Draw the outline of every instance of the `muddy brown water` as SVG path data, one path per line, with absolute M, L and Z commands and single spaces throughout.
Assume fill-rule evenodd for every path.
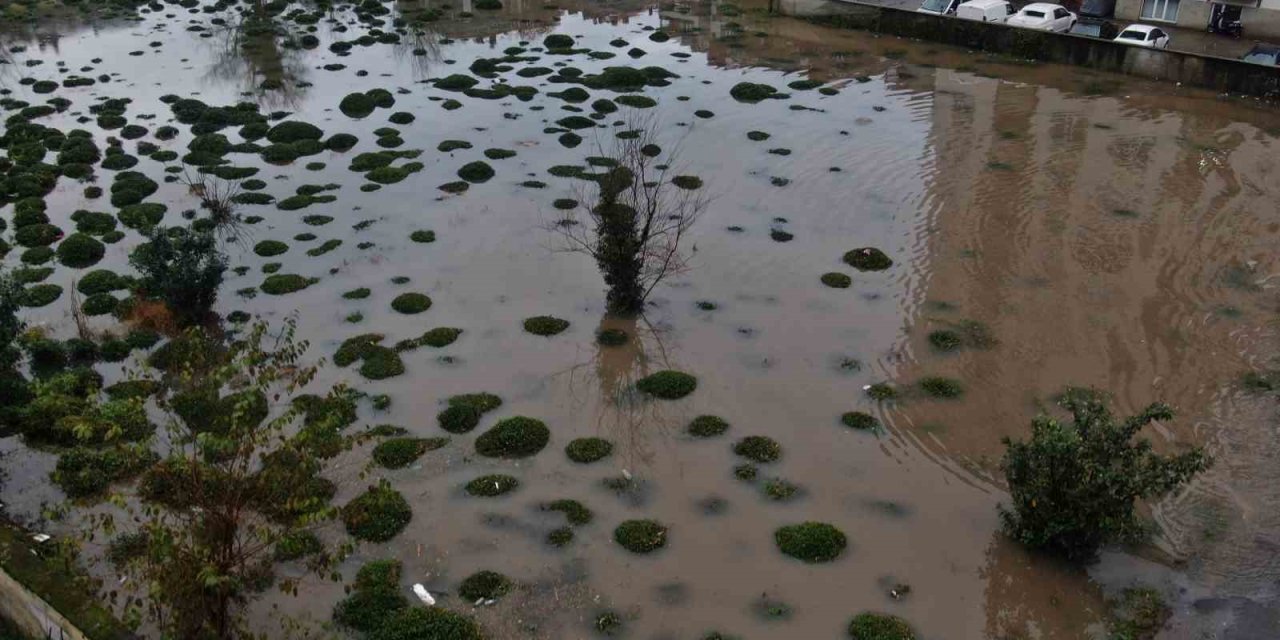
M 367 448 L 342 456 L 330 469 L 344 503 L 378 477 L 387 477 L 415 508 L 411 525 L 387 545 L 363 545 L 343 569 L 348 578 L 364 559 L 393 556 L 405 561 L 405 586 L 420 581 L 461 611 L 473 609 L 449 593 L 478 568 L 499 570 L 525 585 L 516 594 L 476 612 L 496 638 L 590 638 L 592 617 L 607 608 L 624 613 L 629 638 L 694 638 L 714 629 L 751 638 L 834 638 L 863 609 L 901 614 L 926 638 L 1103 638 L 1107 594 L 1141 582 L 1163 590 L 1176 611 L 1165 637 L 1269 637 L 1280 559 L 1274 398 L 1242 392 L 1239 375 L 1274 364 L 1278 114 L 1264 105 L 1065 67 L 1035 66 L 954 50 L 694 3 L 665 7 L 618 2 L 546 7 L 513 3 L 497 14 L 445 19 L 415 43 L 354 48 L 350 57 L 264 45 L 246 54 L 235 32 L 204 39 L 183 29 L 189 16 L 91 24 L 62 20 L 8 27 L 5 46 L 28 45 L 0 75 L 17 97 L 35 98 L 16 78 L 53 74 L 55 60 L 117 74 L 112 83 L 57 92 L 81 111 L 94 97 L 132 97 L 128 115 L 157 114 L 152 129 L 170 118 L 159 96 L 172 93 L 222 105 L 246 98 L 335 132 L 356 133 L 365 152 L 390 111 L 410 111 L 418 120 L 401 128 L 405 149 L 423 148 L 424 171 L 368 195 L 347 166 L 351 154 L 326 153 L 278 168 L 238 155 L 237 166 L 263 166 L 268 192 L 283 198 L 300 184 L 340 183 L 337 202 L 293 212 L 246 205 L 241 213 L 265 217 L 230 254 L 250 271 L 225 283 L 219 311 L 242 309 L 275 321 L 295 313 L 318 358 L 357 332 L 379 331 L 392 342 L 437 326 L 462 327 L 463 337 L 448 349 L 405 353 L 406 375 L 373 384 L 350 369 L 329 369 L 322 378 L 393 396 L 392 409 L 362 422 L 401 424 L 418 436 L 441 435 L 433 417 L 450 394 L 489 390 L 505 401 L 478 429 L 399 472 L 370 468 Z M 422 83 L 552 32 L 577 35 L 581 46 L 604 51 L 619 36 L 648 52 L 633 65 L 663 65 L 682 76 L 666 88 L 648 88 L 663 143 L 715 198 L 693 237 L 691 270 L 658 289 L 642 322 L 605 318 L 601 280 L 589 258 L 557 251 L 551 200 L 573 195 L 573 182 L 546 174 L 551 165 L 582 163 L 592 144 L 566 150 L 541 129 L 565 114 L 544 82 L 533 102 L 465 100 L 465 108 L 448 112 L 430 97 L 456 97 Z M 1164 451 L 1205 445 L 1217 463 L 1185 492 L 1149 507 L 1158 532 L 1145 548 L 1107 554 L 1088 574 L 1030 555 L 998 533 L 1001 437 L 1019 437 L 1065 385 L 1091 385 L 1110 393 L 1120 414 L 1161 399 L 1181 409 L 1177 419 L 1145 433 Z M 28 518 L 61 496 L 46 480 L 54 457 L 6 439 L 4 503 Z M 471 440 L 498 418 L 536 416 L 553 428 L 549 448 L 527 461 L 497 462 L 473 456 Z M 849 535 L 850 547 L 836 562 L 807 566 L 780 556 L 771 538 L 776 527 L 805 520 L 830 521 Z M 272 594 L 253 608 L 255 625 L 273 631 L 280 613 L 325 622 L 342 586 L 310 579 L 299 598 Z M 776 438 L 784 452 L 753 484 L 734 479 L 732 441 L 754 433 Z M 698 392 L 677 402 L 641 401 L 629 389 L 636 378 L 667 367 L 698 375 Z M 668 548 L 650 556 L 629 555 L 611 540 L 615 524 L 639 516 L 670 526 Z M 741 105 L 727 95 L 734 82 L 785 83 L 806 77 L 829 82 L 838 96 L 798 90 L 787 100 Z M 566 549 L 550 549 L 543 537 L 562 522 L 537 506 L 557 498 L 578 498 L 597 514 Z M 516 157 L 492 162 L 498 177 L 457 197 L 435 189 L 487 147 L 515 149 Z M 971 320 L 987 326 L 998 344 L 944 355 L 930 349 L 927 333 Z M 288 296 L 239 297 L 271 260 L 320 283 Z M 354 122 L 335 109 L 346 92 L 401 87 L 395 107 Z M 615 442 L 615 455 L 591 466 L 569 463 L 561 450 L 570 439 L 592 434 Z M 522 487 L 501 499 L 472 499 L 460 485 L 493 471 L 517 475 Z M 50 216 L 66 228 L 71 210 L 102 208 L 64 180 L 50 200 Z M 882 247 L 896 263 L 889 271 L 861 274 L 840 263 L 845 250 Z M 966 392 L 957 400 L 926 400 L 908 389 L 930 374 L 955 377 Z M 572 328 L 549 340 L 523 333 L 521 319 L 542 313 L 567 318 Z M 733 427 L 721 438 L 693 440 L 682 432 L 691 417 L 722 415 Z M 73 330 L 65 298 L 27 318 L 68 337 Z M 421 316 L 401 316 L 387 305 L 402 290 L 428 293 L 435 304 Z M 845 429 L 838 417 L 851 409 L 874 413 L 887 427 L 877 435 Z M 601 326 L 624 327 L 642 338 L 626 348 L 598 348 L 593 335 Z M 800 498 L 780 504 L 762 496 L 762 480 L 777 477 L 801 486 Z M 171 225 L 197 203 L 180 187 L 161 186 Z M 896 403 L 874 403 L 861 389 L 884 380 L 909 391 Z M 260 259 L 247 248 L 266 238 L 290 242 L 286 255 Z M 99 265 L 124 271 L 133 232 Z M 761 602 L 785 602 L 793 611 L 785 621 L 761 618 Z M 853 276 L 849 289 L 827 289 L 818 278 L 830 270 Z M 332 237 L 345 241 L 335 252 L 309 258 L 304 250 Z M 595 61 L 579 55 L 565 61 L 588 72 L 627 60 Z M 627 472 L 635 489 L 616 493 L 600 483 Z M 416 229 L 433 229 L 440 240 L 423 246 L 406 239 Z M 473 149 L 439 153 L 444 139 L 468 139 Z M 365 301 L 343 301 L 341 293 L 362 286 L 375 292 Z M 337 219 L 314 229 L 299 220 L 312 213 Z M 75 274 L 62 267 L 48 280 L 69 288 Z M 353 37 L 320 24 L 321 42 Z M 646 38 L 658 26 L 674 35 L 664 44 Z M 161 165 L 144 158 L 138 169 L 160 176 Z M 765 143 L 747 140 L 750 129 L 772 134 Z M 550 183 L 545 190 L 519 186 L 530 178 Z M 904 599 L 888 595 L 900 583 L 912 587 Z M 320 236 L 309 244 L 291 238 L 307 230 Z M 186 134 L 163 147 L 186 150 Z

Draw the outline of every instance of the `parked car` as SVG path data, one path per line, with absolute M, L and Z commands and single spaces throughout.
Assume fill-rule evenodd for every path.
M 1119 29 L 1111 21 L 1095 18 L 1081 17 L 1078 21 L 1068 32 L 1072 34 L 1110 40 L 1114 39 L 1119 33 Z
M 956 18 L 988 22 L 1006 22 L 1015 12 L 1011 3 L 1004 0 L 969 0 L 959 5 L 956 10 Z
M 940 15 L 949 15 L 954 14 L 958 6 L 963 0 L 924 0 L 917 10 L 919 12 Z
M 1032 3 L 1024 7 L 1006 22 L 1010 25 L 1024 28 L 1064 33 L 1070 30 L 1077 20 L 1077 16 L 1060 5 L 1045 3 Z
M 1136 24 L 1127 27 L 1113 40 L 1116 42 L 1141 47 L 1157 49 L 1166 49 L 1170 41 L 1170 37 L 1160 28 L 1148 25 Z
M 1242 61 L 1271 66 L 1280 66 L 1280 46 L 1267 44 L 1257 43 L 1241 58 Z
M 1079 8 L 1077 13 L 1082 17 L 1108 18 L 1114 15 L 1116 0 L 1083 0 Z

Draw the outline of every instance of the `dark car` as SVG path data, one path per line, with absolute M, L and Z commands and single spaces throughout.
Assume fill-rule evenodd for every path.
M 1070 29 L 1069 33 L 1079 35 L 1110 40 L 1114 39 L 1119 31 L 1115 25 L 1105 20 L 1086 18 L 1082 18 Z
M 1240 59 L 1246 62 L 1270 66 L 1280 66 L 1280 46 L 1265 44 L 1256 44 Z

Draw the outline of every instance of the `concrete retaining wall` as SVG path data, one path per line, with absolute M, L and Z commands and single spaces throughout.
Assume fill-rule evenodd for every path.
M 803 15 L 792 14 L 820 24 L 865 30 L 1010 55 L 1020 58 L 1075 65 L 1237 94 L 1275 98 L 1280 97 L 1280 68 L 1262 66 L 1235 60 L 1181 52 L 1150 50 L 1082 36 L 1049 33 L 1011 27 L 996 23 L 984 23 L 854 2 L 825 2 L 820 9 L 807 5 Z M 784 1 L 780 4 L 784 14 L 797 5 Z
M 0 569 L 0 613 L 9 619 L 27 636 L 38 639 L 50 638 L 54 640 L 88 640 L 85 635 L 42 599 L 27 589 L 2 569 Z

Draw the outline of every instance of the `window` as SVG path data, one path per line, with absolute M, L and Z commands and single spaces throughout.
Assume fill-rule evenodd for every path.
M 1144 34 L 1140 31 L 1130 30 L 1126 30 L 1120 34 L 1120 39 L 1131 40 L 1135 40 L 1140 41 L 1144 39 Z
M 1059 19 L 1067 16 L 1068 12 L 1064 9 L 1059 8 L 1054 10 L 1054 17 Z
M 1043 18 L 1046 16 L 1043 12 L 1035 10 L 1024 10 L 1024 14 L 1028 17 L 1037 18 Z
M 1176 22 L 1180 0 L 1144 0 L 1141 14 L 1142 18 L 1170 22 Z
M 1152 30 L 1152 39 L 1154 40 L 1165 37 L 1166 35 L 1164 32 L 1158 29 Z
M 945 13 L 951 0 L 925 0 L 921 6 L 923 10 L 936 13 Z

